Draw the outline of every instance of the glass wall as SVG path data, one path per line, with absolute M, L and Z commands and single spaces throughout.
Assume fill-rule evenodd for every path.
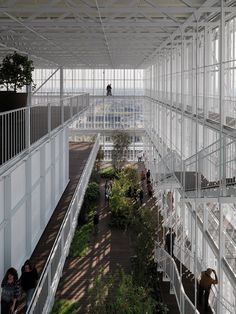
M 143 95 L 144 93 L 143 75 L 144 71 L 141 69 L 64 69 L 63 75 L 64 79 L 64 94 L 76 94 L 80 92 L 87 92 L 91 95 L 99 95 L 101 96 L 106 95 L 106 86 L 111 83 L 112 89 L 112 95 L 116 96 L 123 95 L 121 96 L 134 95 Z M 54 93 L 59 94 L 60 90 L 60 73 L 54 69 L 35 69 L 33 76 L 34 81 L 36 84 L 36 88 L 38 88 L 49 78 L 50 78 L 37 93 Z

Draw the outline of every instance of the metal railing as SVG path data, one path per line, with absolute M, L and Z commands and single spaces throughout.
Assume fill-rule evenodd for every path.
M 73 127 L 81 129 L 103 129 L 107 130 L 124 129 L 143 129 L 144 125 L 143 124 L 144 97 L 138 96 L 114 96 L 110 97 L 104 96 L 90 96 L 90 105 L 89 109 L 82 115 L 80 121 Z
M 75 230 L 77 224 L 77 220 L 81 207 L 86 189 L 99 148 L 100 135 L 98 135 L 84 169 L 67 211 L 55 241 L 45 265 L 39 280 L 34 294 L 26 314 L 37 314 L 48 313 L 51 309 L 56 291 L 66 258 L 69 251 L 70 246 Z
M 50 133 L 65 123 L 69 123 L 79 114 L 89 106 L 89 95 L 84 93 L 71 97 L 65 98 L 49 103 L 35 106 L 25 107 L 15 110 L 0 113 L 0 165 L 2 165 L 20 153 L 31 147 L 35 143 L 42 138 L 46 136 L 50 136 Z
M 189 314 L 193 313 L 194 314 L 199 313 L 199 312 L 185 293 L 181 280 L 176 264 L 172 257 L 156 242 L 155 244 L 155 248 L 154 252 L 155 256 L 155 260 L 158 264 L 158 267 L 162 267 L 161 268 L 169 278 L 172 286 L 174 290 L 176 298 L 180 313 L 183 314 Z
M 211 293 L 209 299 L 210 304 L 212 309 L 216 314 L 217 310 L 217 302 L 221 302 L 222 308 L 223 313 L 232 314 L 234 313 L 234 308 L 235 308 L 234 304 L 230 303 L 223 295 L 220 300 L 217 295 L 219 290 L 217 288 L 214 284 L 211 289 Z M 192 272 L 191 267 L 192 269 L 195 261 L 195 259 L 194 254 L 189 249 L 185 248 L 184 248 L 180 245 L 175 244 L 175 251 L 176 255 L 175 255 L 184 266 Z M 197 258 L 197 274 L 199 278 L 200 276 L 202 271 L 207 269 L 209 266 L 201 259 Z

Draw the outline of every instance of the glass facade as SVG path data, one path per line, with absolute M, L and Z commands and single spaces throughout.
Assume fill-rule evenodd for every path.
M 106 86 L 111 83 L 112 89 L 112 94 L 116 96 L 120 95 L 124 96 L 131 95 L 144 95 L 144 84 L 143 79 L 144 71 L 141 69 L 64 69 L 63 74 L 64 80 L 63 82 L 64 94 L 75 94 L 81 92 L 88 92 L 92 95 L 97 95 L 101 96 L 106 95 Z M 42 83 L 43 83 L 52 75 L 52 76 L 42 87 L 39 91 L 38 94 L 53 93 L 57 94 L 60 93 L 60 73 L 54 69 L 35 69 L 33 76 L 34 81 L 36 84 L 36 88 L 40 87 Z M 56 72 L 53 76 L 52 74 L 56 71 Z

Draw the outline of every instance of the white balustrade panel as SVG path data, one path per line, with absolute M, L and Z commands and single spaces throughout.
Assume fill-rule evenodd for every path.
M 55 178 L 54 182 L 55 194 L 55 200 L 57 203 L 60 197 L 60 162 L 59 157 L 55 157 L 58 159 L 56 159 L 55 168 Z
M 41 235 L 41 230 L 40 225 L 41 227 L 40 220 L 40 208 L 41 204 L 40 193 L 40 185 L 36 185 L 38 186 L 32 191 L 31 198 L 31 209 L 32 207 L 31 216 L 31 246 L 34 247 L 35 247 Z
M 11 187 L 10 185 L 11 193 L 11 209 L 13 210 L 18 203 L 25 197 L 26 193 L 26 176 L 25 172 L 26 170 L 25 166 L 25 162 L 23 162 L 11 172 L 10 179 L 11 177 Z
M 47 171 L 49 167 L 50 169 L 51 163 L 51 147 L 52 143 L 50 142 L 48 142 L 45 146 L 45 168 Z
M 0 226 L 4 219 L 4 181 L 2 180 L 0 180 Z
M 50 168 L 46 175 L 45 180 L 45 204 L 46 216 L 48 217 L 50 215 L 51 211 L 51 196 L 52 198 L 51 193 L 51 173 Z
M 5 243 L 4 238 L 4 230 L 2 227 L 0 230 L 0 274 L 2 279 L 2 275 L 4 274 L 4 241 Z
M 40 151 L 38 150 L 32 155 L 31 162 L 31 181 L 32 187 L 40 178 Z
M 26 255 L 26 206 L 25 201 L 15 212 L 12 216 L 11 219 L 11 263 L 13 267 L 19 270 L 24 262 L 24 259 Z
M 9 267 L 14 267 L 20 272 L 21 267 L 23 262 L 30 257 L 50 218 L 56 206 L 68 183 L 68 157 L 69 153 L 68 148 L 68 132 L 66 128 L 53 134 L 53 136 L 45 142 L 40 144 L 24 158 L 20 160 L 11 168 L 6 171 L 0 178 L 0 280 L 2 279 L 5 272 Z

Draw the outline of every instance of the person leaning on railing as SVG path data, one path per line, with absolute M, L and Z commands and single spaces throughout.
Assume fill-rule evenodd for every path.
M 200 304 L 202 303 L 203 293 L 204 295 L 204 302 L 205 310 L 207 310 L 209 309 L 209 305 L 208 301 L 211 287 L 212 284 L 218 284 L 218 279 L 215 270 L 208 268 L 207 270 L 202 272 L 201 275 L 199 283 L 199 287 L 198 302 Z M 212 273 L 214 273 L 215 278 L 214 280 L 211 276 Z

